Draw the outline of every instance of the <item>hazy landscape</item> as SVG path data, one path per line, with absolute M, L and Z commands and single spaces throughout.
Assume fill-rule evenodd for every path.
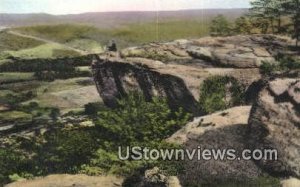
M 170 11 L 147 11 L 95 12 L 76 14 L 54 15 L 46 13 L 0 13 L 0 186 L 51 187 L 69 186 L 88 187 L 176 187 L 229 186 L 296 187 L 300 185 L 300 135 L 299 126 L 300 52 L 298 44 L 299 36 L 299 4 L 278 4 L 271 13 L 259 8 L 261 0 L 256 0 L 251 9 L 202 9 Z M 233 160 L 220 160 L 198 161 L 194 159 L 177 161 L 171 160 L 119 160 L 118 155 L 118 146 L 138 146 L 156 149 L 184 148 L 190 150 L 200 146 L 204 148 L 236 149 L 240 156 L 243 149 L 273 148 L 278 150 L 279 161 Z

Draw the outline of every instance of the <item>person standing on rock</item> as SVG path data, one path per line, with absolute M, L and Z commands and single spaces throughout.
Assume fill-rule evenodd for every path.
M 113 52 L 117 52 L 117 46 L 115 42 L 115 40 L 111 40 L 108 45 L 107 48 L 108 51 Z

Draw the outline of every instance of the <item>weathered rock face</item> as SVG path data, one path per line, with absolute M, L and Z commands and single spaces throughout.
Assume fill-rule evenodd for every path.
M 258 162 L 259 165 L 270 173 L 281 175 L 290 175 L 300 177 L 300 76 L 293 74 L 297 77 L 282 77 L 269 81 L 264 88 L 259 94 L 257 102 L 254 105 L 249 120 L 249 131 L 248 142 L 251 149 L 263 149 L 270 148 L 277 149 L 278 153 L 278 161 L 266 160 Z
M 193 96 L 186 86 L 183 80 L 175 76 L 168 74 L 163 74 L 145 67 L 132 64 L 128 63 L 123 63 L 120 61 L 108 61 L 104 60 L 98 64 L 93 67 L 95 71 L 94 75 L 96 82 L 97 87 L 102 98 L 106 105 L 114 108 L 117 104 L 117 99 L 122 97 L 129 93 L 130 91 L 137 90 L 141 91 L 144 95 L 146 99 L 151 99 L 152 96 L 163 96 L 167 97 L 170 105 L 175 108 L 182 107 L 188 111 L 196 114 L 197 112 L 196 102 Z

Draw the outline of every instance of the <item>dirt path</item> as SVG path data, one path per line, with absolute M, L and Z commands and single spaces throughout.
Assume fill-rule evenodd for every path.
M 77 52 L 81 54 L 81 55 L 85 55 L 90 53 L 87 51 L 82 50 L 71 47 L 67 45 L 56 42 L 46 39 L 30 35 L 24 34 L 14 31 L 11 30 L 7 32 L 10 34 L 12 34 L 18 36 L 32 39 L 43 42 L 53 44 L 60 45 L 70 50 L 76 51 Z

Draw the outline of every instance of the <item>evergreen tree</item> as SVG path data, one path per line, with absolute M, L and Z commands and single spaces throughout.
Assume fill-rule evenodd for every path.
M 275 27 L 278 33 L 279 31 L 280 33 L 282 27 L 281 22 L 282 16 L 284 12 L 282 5 L 282 2 L 277 0 L 256 0 L 251 2 L 252 7 L 250 10 L 250 16 L 255 19 L 256 23 L 264 23 L 262 24 L 258 24 L 262 30 L 262 33 L 267 33 L 270 27 L 271 27 L 272 33 L 275 33 Z M 277 20 L 277 26 L 274 25 Z
M 250 16 L 255 19 L 254 20 L 255 25 L 261 28 L 262 29 L 262 33 L 267 33 L 271 24 L 272 32 L 273 33 L 275 33 L 275 22 L 277 19 L 277 32 L 281 32 L 282 28 L 282 26 L 281 22 L 282 16 L 286 16 L 291 19 L 291 20 L 293 27 L 292 35 L 296 40 L 296 46 L 298 46 L 300 35 L 300 0 L 280 0 L 282 1 L 274 0 L 256 0 L 251 2 L 252 7 L 250 10 Z

